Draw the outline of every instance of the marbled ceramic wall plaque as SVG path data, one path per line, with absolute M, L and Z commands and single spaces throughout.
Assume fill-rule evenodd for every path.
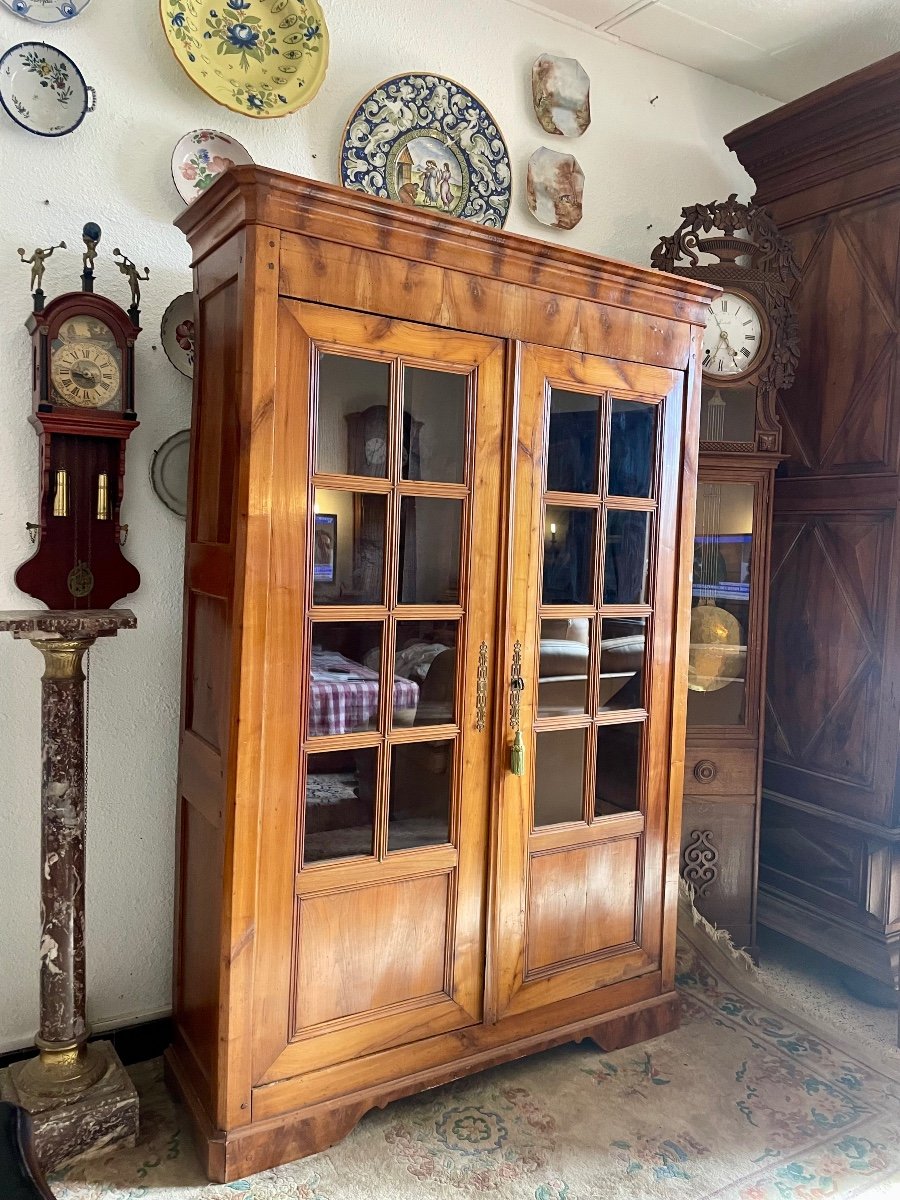
M 534 62 L 532 70 L 532 87 L 535 112 L 542 127 L 549 133 L 571 137 L 581 136 L 590 124 L 590 79 L 578 60 L 543 54 Z
M 569 230 L 579 223 L 583 216 L 582 205 L 584 175 L 578 162 L 573 155 L 561 153 L 542 147 L 532 154 L 528 164 L 526 192 L 528 206 L 535 218 L 543 224 Z

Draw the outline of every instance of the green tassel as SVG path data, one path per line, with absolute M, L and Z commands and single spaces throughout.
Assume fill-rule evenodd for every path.
M 512 774 L 516 776 L 524 776 L 525 772 L 525 749 L 524 740 L 521 731 L 517 731 L 511 748 L 510 769 Z

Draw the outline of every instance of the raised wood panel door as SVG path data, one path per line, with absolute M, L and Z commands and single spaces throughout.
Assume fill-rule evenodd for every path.
M 495 642 L 504 350 L 502 342 L 293 301 L 281 301 L 272 488 L 274 500 L 265 708 L 259 919 L 253 1006 L 253 1082 L 269 1082 L 481 1021 L 484 976 L 484 904 L 491 735 L 487 712 Z
M 683 376 L 678 372 L 545 348 L 525 347 L 522 353 L 507 661 L 510 691 L 505 723 L 495 904 L 498 915 L 491 957 L 490 1006 L 497 1017 L 533 1009 L 660 967 L 669 772 L 672 646 L 682 451 Z M 523 736 L 524 775 L 510 772 L 510 750 L 517 728 Z

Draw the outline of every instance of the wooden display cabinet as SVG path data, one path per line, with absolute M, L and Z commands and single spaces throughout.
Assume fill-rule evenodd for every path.
M 232 169 L 177 220 L 194 248 L 197 341 L 186 574 L 175 975 L 175 1040 L 167 1066 L 197 1125 L 209 1175 L 227 1181 L 332 1145 L 372 1106 L 557 1043 L 589 1037 L 608 1050 L 672 1029 L 679 1019 L 673 979 L 698 407 L 697 351 L 711 288 L 251 166 Z

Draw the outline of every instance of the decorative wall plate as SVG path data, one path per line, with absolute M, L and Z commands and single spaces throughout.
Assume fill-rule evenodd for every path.
M 166 354 L 173 366 L 188 378 L 193 378 L 194 368 L 194 308 L 192 292 L 186 292 L 173 300 L 166 309 L 161 322 L 161 341 Z
M 532 70 L 532 90 L 535 113 L 542 127 L 551 134 L 573 137 L 581 136 L 590 124 L 590 79 L 581 64 L 575 59 L 543 54 L 534 62 Z
M 35 23 L 57 23 L 77 17 L 87 6 L 90 0 L 0 0 L 1 4 L 16 15 Z
M 176 145 L 172 158 L 172 173 L 175 186 L 185 203 L 190 204 L 200 195 L 230 166 L 253 163 L 253 159 L 245 148 L 235 139 L 217 131 L 200 129 L 185 134 Z
M 313 99 L 324 78 L 328 61 L 328 32 L 318 0 L 159 0 L 163 28 L 175 56 L 193 82 L 211 98 L 231 110 L 257 118 L 281 117 L 297 110 Z
M 96 91 L 87 84 L 75 62 L 63 52 L 49 44 L 34 41 L 17 44 L 6 51 L 0 59 L 0 102 L 11 118 L 24 129 L 41 136 L 56 137 L 70 133 L 80 124 L 87 112 L 93 111 L 96 101 Z
M 511 168 L 506 144 L 493 118 L 477 98 L 456 82 L 435 74 L 397 75 L 380 84 L 362 100 L 345 127 L 341 155 L 341 179 L 345 187 L 438 212 L 446 212 L 483 225 L 502 228 L 508 216 L 511 188 Z
M 90 0 L 0 0 L 0 5 L 26 20 L 33 20 L 38 25 L 56 25 L 62 20 L 70 20 L 88 7 Z
M 571 229 L 581 221 L 583 213 L 582 204 L 584 176 L 579 164 L 573 155 L 560 153 L 541 146 L 532 154 L 528 164 L 526 195 L 528 207 L 537 220 L 546 225 L 563 229 Z
M 190 429 L 184 429 L 177 432 L 160 445 L 151 458 L 150 469 L 151 484 L 159 499 L 177 516 L 185 518 L 187 509 L 188 475 L 190 436 Z

